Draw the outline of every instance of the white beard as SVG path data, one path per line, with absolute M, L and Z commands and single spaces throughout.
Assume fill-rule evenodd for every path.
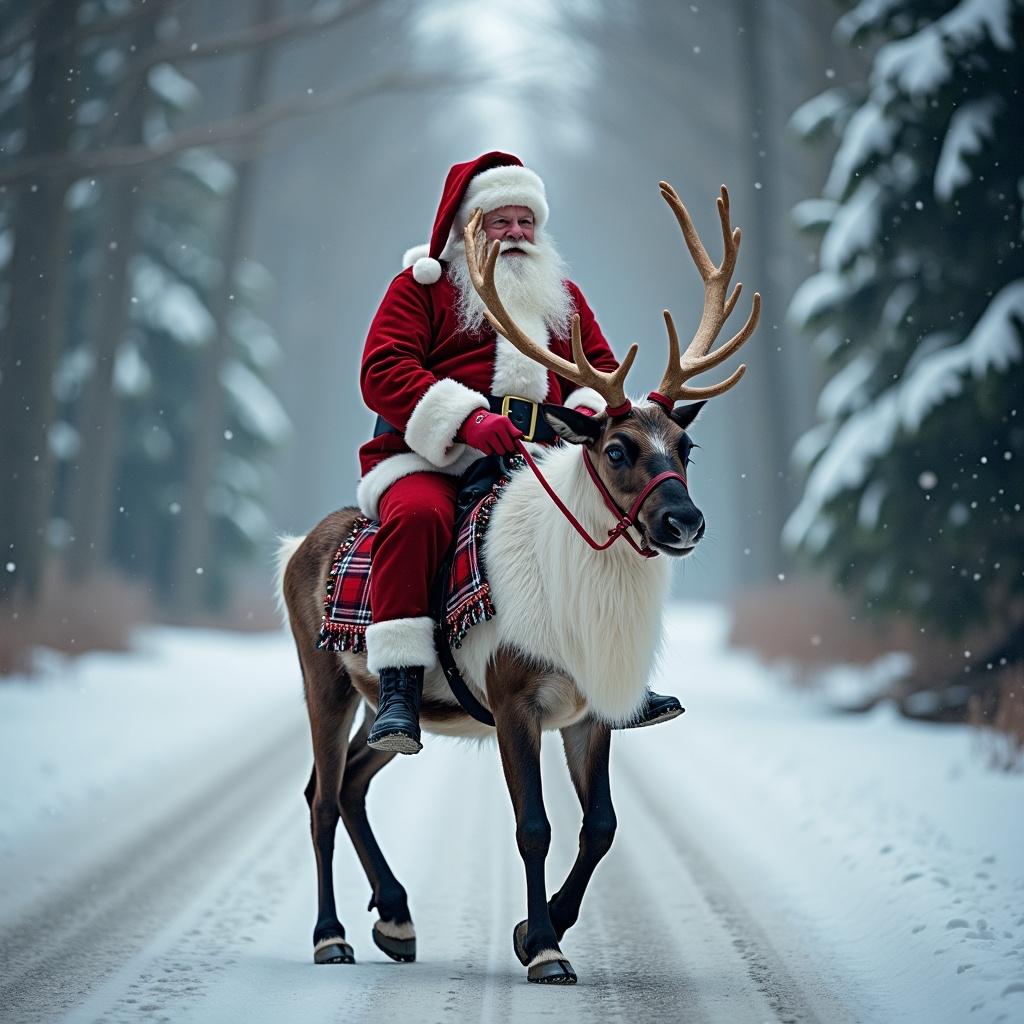
M 495 269 L 496 288 L 509 315 L 529 337 L 545 348 L 549 347 L 549 332 L 563 337 L 567 334 L 574 309 L 573 300 L 565 285 L 566 266 L 551 238 L 534 242 L 502 242 L 502 250 L 520 248 L 523 255 L 499 256 Z M 492 393 L 498 395 L 514 395 L 540 402 L 545 399 L 548 387 L 547 370 L 521 353 L 499 334 L 496 349 Z M 460 329 L 472 333 L 478 332 L 485 323 L 484 305 L 471 282 L 463 243 L 459 243 L 450 261 L 447 273 L 458 293 L 457 310 Z

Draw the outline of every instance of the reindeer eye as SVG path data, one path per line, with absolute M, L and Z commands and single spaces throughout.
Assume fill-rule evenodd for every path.
M 611 446 L 606 451 L 606 455 L 608 459 L 613 465 L 618 466 L 624 463 L 626 457 L 623 449 L 617 446 Z

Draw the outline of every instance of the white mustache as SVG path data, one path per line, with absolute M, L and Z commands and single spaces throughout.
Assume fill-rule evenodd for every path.
M 500 252 L 505 252 L 511 249 L 515 249 L 525 253 L 531 256 L 536 250 L 534 244 L 524 239 L 520 240 L 504 240 L 500 242 Z

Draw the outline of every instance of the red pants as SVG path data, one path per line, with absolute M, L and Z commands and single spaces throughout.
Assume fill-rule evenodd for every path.
M 379 502 L 380 528 L 375 537 L 371 551 L 372 569 L 370 584 L 370 597 L 374 622 L 428 615 L 430 587 L 453 537 L 458 478 L 438 473 L 418 472 L 399 479 L 386 490 Z

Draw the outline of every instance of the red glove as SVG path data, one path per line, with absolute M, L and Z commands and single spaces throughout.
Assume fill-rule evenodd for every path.
M 589 407 L 583 405 L 575 406 L 575 411 L 584 415 L 592 417 L 596 415 L 596 410 L 592 409 Z
M 525 435 L 506 417 L 479 408 L 469 415 L 456 434 L 457 439 L 487 454 L 510 454 L 516 451 L 515 441 Z

